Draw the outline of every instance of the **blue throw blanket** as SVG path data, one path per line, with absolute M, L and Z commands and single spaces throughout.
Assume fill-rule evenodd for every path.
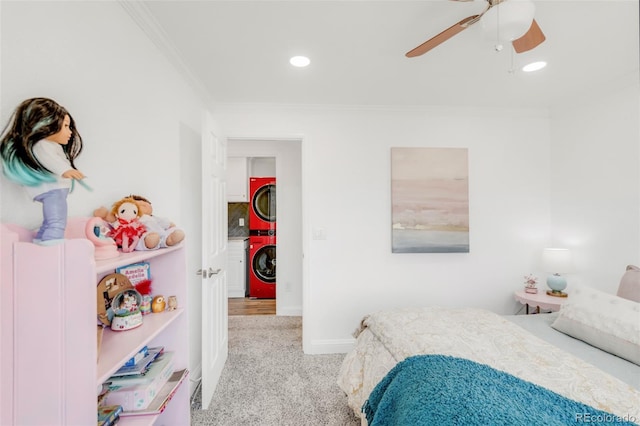
M 503 425 L 508 426 L 537 424 L 542 425 L 571 425 L 578 424 L 635 425 L 630 420 L 602 411 L 572 400 L 549 390 L 488 366 L 465 359 L 440 355 L 421 355 L 408 358 L 396 365 L 374 389 L 363 407 L 369 426 L 406 425 Z

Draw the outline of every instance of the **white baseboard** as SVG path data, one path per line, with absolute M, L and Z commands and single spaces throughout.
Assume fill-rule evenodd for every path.
M 285 307 L 281 308 L 277 307 L 277 315 L 280 316 L 302 316 L 302 307 Z
M 346 353 L 353 349 L 356 341 L 353 337 L 348 339 L 319 340 L 313 340 L 310 345 L 310 350 L 304 353 L 311 355 L 326 354 Z

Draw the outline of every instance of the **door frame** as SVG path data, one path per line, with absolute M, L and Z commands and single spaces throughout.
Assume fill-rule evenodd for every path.
M 226 135 L 227 149 L 227 156 L 266 157 L 274 157 L 276 162 L 276 182 L 282 181 L 282 169 L 285 164 L 283 154 L 279 148 L 272 144 L 267 144 L 263 147 L 241 147 L 233 144 L 236 142 L 240 143 L 255 142 L 268 142 L 275 143 L 279 142 L 296 143 L 300 149 L 299 163 L 300 171 L 300 202 L 299 206 L 300 218 L 300 265 L 301 269 L 300 298 L 301 309 L 295 310 L 290 310 L 283 306 L 280 293 L 285 291 L 284 283 L 279 276 L 276 281 L 278 283 L 276 301 L 276 307 L 277 315 L 301 315 L 303 319 L 303 351 L 311 347 L 310 340 L 304 332 L 305 326 L 305 317 L 309 316 L 310 303 L 307 299 L 309 294 L 308 287 L 308 263 L 309 243 L 306 230 L 308 222 L 308 213 L 305 207 L 307 180 L 305 173 L 307 161 L 306 160 L 307 142 L 305 137 L 300 135 L 289 135 L 285 136 L 275 135 L 249 136 Z M 278 223 L 279 231 L 282 225 Z M 277 191 L 277 197 L 281 192 Z

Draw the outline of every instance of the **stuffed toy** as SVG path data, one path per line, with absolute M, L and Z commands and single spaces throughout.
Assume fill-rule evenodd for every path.
M 85 234 L 87 239 L 95 245 L 94 256 L 96 260 L 107 259 L 117 257 L 121 254 L 118 251 L 116 242 L 106 235 L 112 230 L 111 225 L 104 220 L 98 217 L 92 217 L 87 222 L 85 226 Z
M 126 197 L 135 200 L 139 208 L 140 214 L 139 221 L 146 226 L 146 233 L 142 235 L 135 248 L 137 250 L 152 250 L 174 246 L 182 241 L 185 236 L 184 232 L 168 219 L 153 215 L 153 209 L 150 201 L 144 197 L 132 194 Z M 99 217 L 110 223 L 116 222 L 115 215 L 104 207 L 94 210 L 94 216 Z
M 111 213 L 116 220 L 111 223 L 112 229 L 107 235 L 115 240 L 116 244 L 121 248 L 123 252 L 132 252 L 136 247 L 141 238 L 147 231 L 146 227 L 139 219 L 141 215 L 140 209 L 136 201 L 132 198 L 126 197 L 114 203 Z

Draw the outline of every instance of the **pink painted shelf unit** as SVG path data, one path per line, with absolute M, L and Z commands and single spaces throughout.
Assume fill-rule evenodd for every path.
M 97 422 L 97 397 L 102 383 L 144 346 L 163 346 L 168 351 L 173 351 L 177 369 L 188 368 L 189 355 L 185 249 L 183 245 L 159 250 L 122 253 L 116 258 L 95 261 L 94 246 L 83 234 L 87 218 L 69 218 L 65 243 L 49 247 L 31 244 L 32 232 L 14 224 L 0 224 L 0 281 L 0 425 L 91 425 Z M 114 272 L 116 267 L 142 262 L 150 262 L 153 294 L 176 295 L 179 309 L 144 316 L 142 325 L 135 329 L 117 332 L 105 329 L 99 354 L 96 346 L 97 304 L 96 286 L 103 277 Z M 168 425 L 190 425 L 189 386 L 185 379 L 161 415 L 120 417 L 119 426 Z

